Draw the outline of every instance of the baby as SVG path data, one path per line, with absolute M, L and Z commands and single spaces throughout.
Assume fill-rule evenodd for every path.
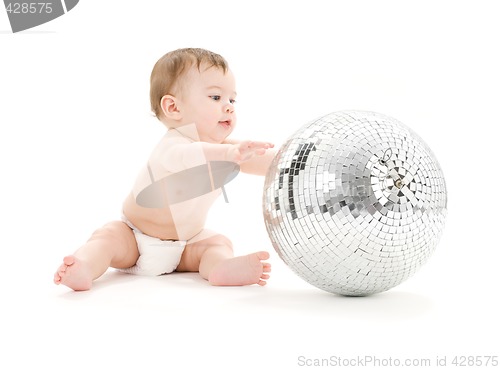
M 54 283 L 66 285 L 76 291 L 91 289 L 92 282 L 111 267 L 139 275 L 160 275 L 177 271 L 197 272 L 212 285 L 222 286 L 265 285 L 271 269 L 268 252 L 262 251 L 243 256 L 234 257 L 232 243 L 227 237 L 204 228 L 207 215 L 212 204 L 223 191 L 228 176 L 236 174 L 239 168 L 242 172 L 259 175 L 265 174 L 274 156 L 273 145 L 265 142 L 228 140 L 236 125 L 235 102 L 236 94 L 234 77 L 224 58 L 217 54 L 203 49 L 180 49 L 168 53 L 158 60 L 152 71 L 150 95 L 152 109 L 156 116 L 169 130 L 153 151 L 145 168 L 139 175 L 131 192 L 124 202 L 122 221 L 111 222 L 94 232 L 90 239 L 72 255 L 66 256 L 54 276 Z

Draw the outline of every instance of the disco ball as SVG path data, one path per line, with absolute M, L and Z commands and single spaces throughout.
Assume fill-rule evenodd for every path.
M 427 145 L 411 130 L 393 118 L 378 113 L 359 111 L 340 111 L 325 116 L 303 126 L 283 144 L 273 161 L 266 176 L 263 198 L 263 210 L 266 227 L 274 248 L 280 257 L 293 271 L 310 284 L 329 292 L 351 296 L 362 296 L 385 291 L 401 283 L 417 271 L 428 259 L 434 250 L 442 233 L 446 217 L 447 195 L 443 173 L 435 157 Z

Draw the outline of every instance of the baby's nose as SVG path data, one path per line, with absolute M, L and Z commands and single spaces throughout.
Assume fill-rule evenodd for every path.
M 234 112 L 234 108 L 233 104 L 229 103 L 225 105 L 224 110 L 226 113 L 230 113 Z

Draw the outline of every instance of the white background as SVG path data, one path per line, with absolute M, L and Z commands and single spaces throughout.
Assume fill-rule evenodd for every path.
M 1 262 L 0 369 L 52 368 L 193 369 L 206 367 L 226 369 L 302 369 L 301 355 L 309 360 L 374 356 L 380 360 L 403 359 L 446 359 L 449 369 L 455 356 L 499 356 L 498 264 L 499 260 L 498 207 L 498 137 L 500 87 L 498 40 L 500 25 L 494 1 L 247 1 L 86 1 L 61 18 L 18 34 L 11 33 L 6 13 L 0 9 L 0 198 Z M 169 50 L 181 47 L 204 47 L 224 55 L 237 76 L 239 126 L 234 137 L 269 140 L 278 145 L 303 124 L 329 112 L 346 109 L 372 110 L 392 116 L 414 129 L 432 147 L 445 173 L 449 194 L 449 213 L 445 231 L 435 254 L 414 277 L 390 291 L 367 298 L 343 298 L 319 290 L 300 280 L 279 259 L 268 239 L 261 216 L 262 179 L 241 175 L 227 187 L 230 203 L 218 202 L 207 225 L 231 237 L 239 255 L 263 248 L 272 252 L 273 275 L 267 287 L 211 288 L 196 274 L 179 274 L 156 278 L 129 276 L 110 271 L 89 292 L 79 293 L 52 284 L 52 276 L 63 256 L 72 252 L 99 226 L 120 216 L 121 203 L 141 166 L 165 130 L 149 113 L 149 74 L 156 60 Z

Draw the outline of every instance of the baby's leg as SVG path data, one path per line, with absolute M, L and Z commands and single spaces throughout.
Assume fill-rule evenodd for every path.
M 103 227 L 94 232 L 90 239 L 72 255 L 66 256 L 63 260 L 63 264 L 59 267 L 54 276 L 54 282 L 57 284 L 63 284 L 77 291 L 90 289 L 93 281 L 103 274 L 109 267 L 126 268 L 134 265 L 139 256 L 137 245 L 133 232 L 126 224 L 120 221 L 115 221 L 107 224 Z
M 178 267 L 176 271 L 199 271 L 200 275 L 207 280 L 213 285 L 226 286 L 239 286 L 257 284 L 263 286 L 269 277 L 267 273 L 271 271 L 271 267 L 269 263 L 263 262 L 269 258 L 269 253 L 264 251 L 258 252 L 243 256 L 235 257 L 233 253 L 232 244 L 229 239 L 222 235 L 213 233 L 207 230 L 204 231 L 193 240 L 189 241 L 185 249 Z

